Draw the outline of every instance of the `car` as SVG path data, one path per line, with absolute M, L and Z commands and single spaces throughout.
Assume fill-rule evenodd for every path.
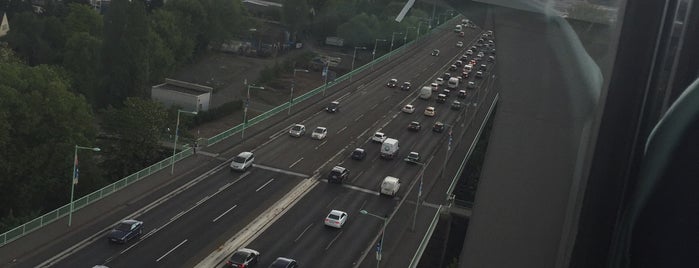
M 316 127 L 311 136 L 314 139 L 320 140 L 324 139 L 327 135 L 327 128 L 318 126 L 320 127 Z
M 443 89 L 442 94 L 446 95 L 448 97 L 451 91 L 450 89 L 445 89 L 447 88 Z
M 450 77 L 451 79 L 451 74 L 447 72 L 445 72 L 442 76 L 442 77 L 444 81 L 448 81 L 449 79 Z
M 332 113 L 339 111 L 339 102 L 337 101 L 332 101 L 325 109 L 326 111 Z
M 461 56 L 460 59 L 461 61 L 465 61 L 468 60 L 469 57 L 470 56 L 465 54 Z
M 494 45 L 494 41 L 492 40 L 488 40 L 488 44 Z
M 260 254 L 258 251 L 246 248 L 241 248 L 234 252 L 231 256 L 226 263 L 226 267 L 243 268 L 253 267 L 254 265 L 258 263 Z
M 290 135 L 294 137 L 300 137 L 304 135 L 306 130 L 305 126 L 300 124 L 295 124 L 290 128 L 289 133 Z
M 469 78 L 469 72 L 465 71 L 463 71 L 461 77 L 461 78 L 465 79 Z
M 439 87 L 440 86 L 436 83 L 431 83 L 430 86 L 431 87 L 433 92 L 434 92 L 438 91 Z
M 490 49 L 490 54 L 496 55 L 496 50 L 494 47 L 491 51 Z
M 486 33 L 487 35 L 492 36 L 493 35 L 493 31 L 492 30 L 488 30 Z
M 348 178 L 349 173 L 349 169 L 339 166 L 334 166 L 328 176 L 328 181 L 331 182 L 337 183 L 341 183 Z
M 487 70 L 487 66 L 486 64 L 482 64 L 480 65 L 478 70 L 482 71 L 486 71 Z
M 476 87 L 476 85 L 474 81 L 469 81 L 467 84 L 467 88 L 470 89 L 475 89 Z
M 482 52 L 478 52 L 477 57 L 481 57 L 481 58 L 485 56 L 485 54 L 481 51 Z
M 420 159 L 420 156 L 418 152 L 411 152 L 404 158 L 404 162 L 405 161 L 409 163 L 416 164 L 414 163 L 419 163 Z
M 387 83 L 387 87 L 391 88 L 395 88 L 397 86 L 398 82 L 398 80 L 394 78 L 395 79 L 390 79 Z
M 466 51 L 465 54 L 466 55 L 473 55 L 473 50 L 470 49 Z
M 387 138 L 387 137 L 384 133 L 380 132 L 376 132 L 372 137 L 371 140 L 374 142 L 383 143 Z
M 474 47 L 473 45 L 470 49 L 473 51 L 477 50 L 478 48 L 478 47 L 474 45 Z
M 297 268 L 299 267 L 297 261 L 294 260 L 289 258 L 283 257 L 279 257 L 274 260 L 274 262 L 268 267 L 271 268 Z
M 458 41 L 456 44 L 456 47 L 463 47 L 463 45 L 464 45 L 462 41 Z
M 450 108 L 453 110 L 460 110 L 462 105 L 460 104 L 462 103 L 457 100 L 455 100 L 451 103 Z
M 434 49 L 431 54 L 433 56 L 439 56 L 440 51 L 438 49 Z
M 429 106 L 425 109 L 424 114 L 425 116 L 429 116 L 431 117 L 435 116 L 436 112 L 435 113 L 435 108 L 431 106 Z
M 130 240 L 141 236 L 143 231 L 143 223 L 144 222 L 132 219 L 128 219 L 130 220 L 125 220 L 116 225 L 107 235 L 108 241 L 116 243 L 124 244 Z
M 445 125 L 441 122 L 436 122 L 433 126 L 433 131 L 439 133 L 443 132 L 445 128 Z
M 478 78 L 482 78 L 483 76 L 483 72 L 481 71 L 477 71 L 475 77 Z
M 458 68 L 459 67 L 463 66 L 463 61 L 459 60 L 458 60 L 456 62 L 455 60 L 454 66 L 455 64 Z
M 452 71 L 456 71 L 458 67 L 455 65 L 450 65 L 449 70 Z
M 446 102 L 447 96 L 447 95 L 441 93 L 439 94 L 438 94 L 436 99 L 436 103 L 442 103 Z
M 254 161 L 254 154 L 251 152 L 246 151 L 239 153 L 236 157 L 235 156 L 231 162 L 230 167 L 232 171 L 245 171 L 251 167 Z
M 411 83 L 406 81 L 406 82 L 403 83 L 401 87 L 401 90 L 410 90 L 411 84 Z
M 462 30 L 460 33 L 459 31 L 459 36 L 462 37 L 466 36 L 465 35 L 465 34 Z
M 414 113 L 415 109 L 415 108 L 412 104 L 409 104 L 405 105 L 402 109 L 402 111 L 405 113 L 411 114 Z
M 495 61 L 495 57 L 493 56 L 489 56 L 487 59 L 488 62 L 494 62 Z
M 435 83 L 438 85 L 443 85 L 444 83 L 444 79 L 442 77 L 438 77 L 437 79 L 436 77 Z
M 466 98 L 467 94 L 465 90 L 459 90 L 457 97 L 460 98 Z
M 324 224 L 327 226 L 337 228 L 342 228 L 342 227 L 346 222 L 348 217 L 348 213 L 338 210 L 334 210 L 333 208 L 324 220 Z
M 366 156 L 366 152 L 364 149 L 360 148 L 355 148 L 351 155 L 351 158 L 357 160 L 363 160 Z
M 414 131 L 418 131 L 422 128 L 421 127 L 420 123 L 416 121 L 412 121 L 408 126 L 408 130 Z

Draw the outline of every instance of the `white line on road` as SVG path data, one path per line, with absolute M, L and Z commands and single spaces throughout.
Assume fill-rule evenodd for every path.
M 196 203 L 198 205 L 204 202 L 210 198 L 211 196 L 209 195 L 205 197 L 201 199 L 201 200 Z
M 371 110 L 375 109 L 378 105 L 379 104 L 377 104 L 373 105 L 370 109 Z
M 320 147 L 327 143 L 327 140 L 323 141 L 322 143 L 315 147 L 315 151 L 316 150 Z
M 331 207 L 333 203 L 337 200 L 338 196 L 335 196 L 331 201 L 327 203 L 326 208 L 327 208 Z
M 365 131 L 361 133 L 361 134 L 357 136 L 357 139 L 359 139 L 367 133 L 368 130 L 369 132 L 369 129 L 365 129 Z
M 313 224 L 312 223 L 308 225 L 297 237 L 294 241 L 295 242 L 297 242 L 305 233 Z
M 186 242 L 187 242 L 187 239 L 184 240 L 178 244 L 178 245 L 171 249 L 155 261 L 158 262 L 169 254 L 176 249 Z
M 360 120 L 362 117 L 363 119 L 364 114 L 362 114 L 356 118 L 355 119 L 354 121 L 356 122 Z
M 289 168 L 291 168 L 295 166 L 297 164 L 305 158 L 302 157 L 296 161 L 289 166 Z
M 343 131 L 347 129 L 347 126 L 344 127 L 337 132 L 337 134 L 339 134 Z
M 237 205 L 234 205 L 234 206 L 230 208 L 218 216 L 219 217 L 214 218 L 212 222 L 215 222 L 229 212 L 233 209 L 237 207 Z
M 258 188 L 256 191 L 257 192 L 264 188 L 264 187 L 270 183 L 275 179 L 273 178 L 271 179 L 267 182 Z
M 258 164 L 253 164 L 253 167 L 270 171 L 275 172 L 282 173 L 288 175 L 306 178 L 310 177 L 309 176 L 304 174 L 293 172 L 271 167 Z
M 387 101 L 390 97 L 391 96 L 388 96 L 384 97 L 383 101 Z
M 379 192 L 355 186 L 354 185 L 342 184 L 342 188 L 343 187 L 359 191 L 374 195 L 380 195 Z
M 344 231 L 340 231 L 330 242 L 325 248 L 326 251 L 334 242 L 343 232 Z

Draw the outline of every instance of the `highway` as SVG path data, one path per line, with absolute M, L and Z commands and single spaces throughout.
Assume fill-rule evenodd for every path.
M 465 37 L 459 37 L 447 26 L 404 51 L 378 64 L 370 71 L 355 75 L 352 84 L 328 95 L 325 101 L 309 105 L 285 121 L 257 134 L 266 137 L 260 144 L 243 144 L 229 149 L 212 159 L 211 169 L 190 175 L 191 182 L 166 194 L 158 191 L 159 197 L 130 215 L 145 222 L 145 236 L 124 245 L 109 244 L 104 236 L 109 226 L 99 226 L 84 231 L 100 230 L 75 243 L 75 248 L 63 248 L 61 253 L 52 253 L 54 258 L 27 260 L 22 266 L 84 267 L 99 264 L 115 267 L 192 267 L 217 250 L 288 193 L 305 182 L 321 179 L 320 183 L 312 185 L 300 200 L 253 240 L 245 244 L 263 253 L 261 268 L 280 256 L 294 258 L 304 266 L 335 267 L 350 267 L 362 261 L 363 253 L 380 234 L 381 220 L 358 213 L 362 208 L 376 214 L 390 215 L 407 193 L 408 188 L 416 183 L 421 166 L 408 164 L 401 160 L 410 151 L 419 151 L 425 162 L 430 159 L 438 147 L 447 145 L 449 128 L 443 133 L 431 132 L 433 122 L 440 121 L 452 126 L 465 119 L 467 109 L 451 110 L 448 104 L 457 97 L 453 92 L 446 103 L 436 104 L 433 98 L 428 101 L 415 98 L 419 89 L 441 75 L 480 35 L 480 30 L 467 28 Z M 400 141 L 400 154 L 396 160 L 383 160 L 378 157 L 380 145 L 368 141 L 376 130 Z M 256 154 L 255 167 L 244 173 L 231 172 L 228 167 L 231 157 L 248 148 Z M 324 227 L 322 221 L 331 208 L 349 212 L 349 220 L 342 229 L 336 230 Z M 396 198 L 378 196 L 379 183 L 387 175 L 401 178 L 402 187 Z M 340 165 L 350 169 L 350 176 L 346 184 L 328 184 L 323 180 L 334 165 Z M 288 127 L 295 123 L 305 124 L 307 131 L 305 136 L 297 138 L 287 135 Z M 413 83 L 410 91 L 386 87 L 385 83 L 392 78 Z M 493 64 L 490 63 L 484 79 L 468 78 L 477 82 L 480 90 L 491 85 Z M 328 137 L 323 140 L 312 140 L 309 133 L 317 126 L 328 127 Z M 367 150 L 367 158 L 360 161 L 350 159 L 349 155 L 356 146 Z M 322 108 L 332 100 L 340 100 L 340 112 L 327 114 Z M 419 121 L 423 128 L 417 132 L 407 131 L 407 124 L 412 121 Z M 459 100 L 468 105 L 480 96 L 471 89 L 467 98 Z M 400 108 L 409 103 L 416 106 L 414 114 L 401 113 Z M 436 117 L 423 116 L 423 111 L 428 105 L 436 108 Z M 433 48 L 442 50 L 438 58 L 430 55 Z M 456 40 L 464 40 L 465 46 L 461 48 L 455 46 Z M 427 168 L 439 168 L 438 163 Z

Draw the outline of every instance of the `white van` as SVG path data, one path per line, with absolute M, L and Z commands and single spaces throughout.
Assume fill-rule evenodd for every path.
M 398 140 L 391 138 L 386 138 L 388 139 L 384 140 L 381 146 L 380 156 L 385 159 L 393 159 L 398 153 L 399 149 L 399 145 Z
M 232 160 L 232 161 L 230 165 L 231 170 L 234 171 L 244 171 L 248 169 L 252 166 L 254 159 L 254 154 L 251 152 L 243 152 L 239 154 Z
M 431 98 L 432 92 L 432 87 L 428 86 L 423 86 L 420 91 L 419 96 L 420 99 L 424 99 L 427 100 Z
M 472 65 L 468 64 L 464 66 L 463 69 L 466 72 L 470 73 L 472 71 L 473 67 Z
M 386 195 L 394 197 L 398 192 L 400 188 L 400 181 L 397 177 L 386 176 L 382 182 L 381 185 L 380 194 Z
M 459 83 L 459 79 L 456 77 L 452 77 L 448 80 L 447 85 L 447 87 L 451 89 L 456 89 L 458 87 Z

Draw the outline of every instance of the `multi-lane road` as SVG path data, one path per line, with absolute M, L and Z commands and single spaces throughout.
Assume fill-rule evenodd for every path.
M 381 232 L 382 220 L 358 213 L 363 209 L 389 218 L 418 180 L 422 165 L 409 165 L 401 159 L 411 151 L 420 152 L 428 169 L 437 169 L 441 165 L 429 162 L 438 148 L 447 146 L 449 127 L 461 123 L 468 118 L 469 109 L 451 110 L 448 103 L 457 99 L 455 91 L 445 103 L 435 103 L 435 95 L 429 100 L 418 99 L 417 94 L 422 85 L 429 85 L 469 48 L 482 33 L 479 29 L 466 28 L 466 37 L 460 37 L 449 28 L 440 29 L 393 57 L 354 77 L 353 81 L 336 90 L 321 102 L 309 105 L 296 115 L 256 135 L 266 136 L 260 144 L 233 147 L 211 160 L 215 163 L 203 173 L 192 173 L 189 183 L 138 209 L 129 216 L 145 222 L 144 236 L 121 246 L 106 242 L 103 226 L 91 235 L 47 259 L 26 260 L 21 266 L 88 267 L 99 264 L 111 267 L 193 267 L 201 262 L 221 265 L 229 251 L 230 242 L 242 233 L 252 234 L 249 239 L 234 246 L 244 246 L 261 251 L 260 267 L 264 267 L 280 256 L 292 258 L 307 267 L 351 267 L 360 263 Z M 370 142 L 370 138 L 378 130 L 401 142 L 398 159 L 384 160 L 379 158 L 380 144 Z M 245 173 L 231 172 L 228 167 L 231 157 L 250 146 L 256 155 L 255 166 Z M 478 90 L 470 89 L 467 98 L 459 99 L 466 107 L 482 96 L 478 92 L 490 86 L 494 77 L 489 73 L 495 63 L 490 63 L 483 79 L 471 77 L 468 81 L 477 81 Z M 402 186 L 397 198 L 379 196 L 379 183 L 388 175 L 401 178 Z M 327 228 L 322 221 L 332 208 L 349 213 L 349 219 L 342 229 Z M 330 184 L 324 179 L 335 164 L 350 169 L 349 179 L 343 184 Z M 390 78 L 412 82 L 412 89 L 408 91 L 385 87 Z M 308 130 L 304 137 L 291 137 L 286 133 L 293 123 L 304 124 Z M 271 207 L 288 197 L 291 192 L 302 193 L 281 211 L 269 211 Z M 317 125 L 328 128 L 328 136 L 322 140 L 311 140 L 310 133 Z M 349 155 L 356 146 L 368 151 L 364 160 L 350 160 Z M 328 114 L 322 108 L 332 100 L 340 101 L 340 111 Z M 432 132 L 432 126 L 437 120 L 448 125 L 443 133 Z M 417 132 L 407 131 L 407 125 L 412 121 L 419 121 L 423 128 Z M 411 103 L 417 108 L 414 114 L 401 113 L 400 107 Z M 427 105 L 436 107 L 436 116 L 429 117 L 422 114 Z M 251 230 L 251 226 L 259 226 L 261 220 L 268 220 L 262 229 Z M 442 50 L 438 57 L 429 55 L 434 48 Z M 465 47 L 455 47 L 456 41 L 464 41 Z M 459 89 L 465 89 L 465 79 Z

